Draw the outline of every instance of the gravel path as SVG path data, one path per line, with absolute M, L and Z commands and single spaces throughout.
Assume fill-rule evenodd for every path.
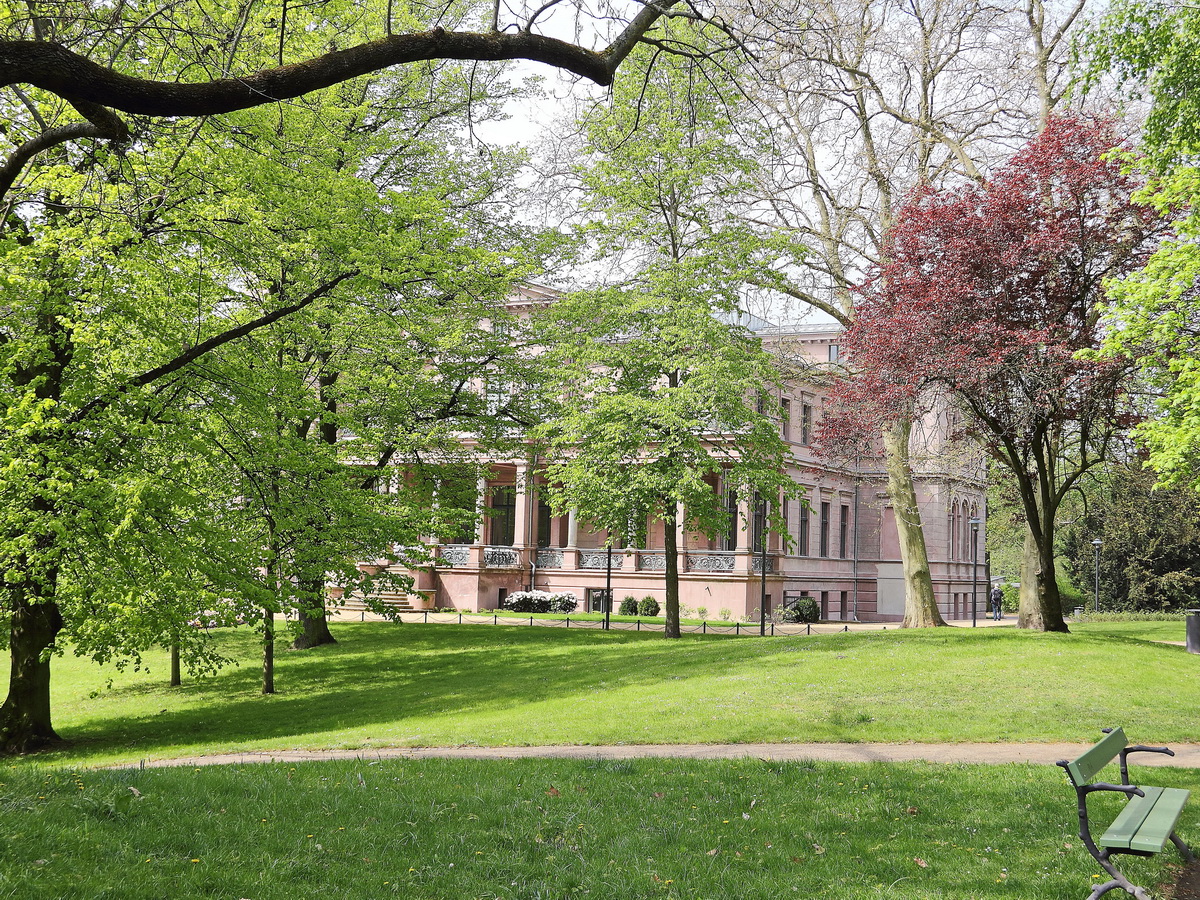
M 1078 756 L 1092 744 L 1042 743 L 883 744 L 875 743 L 840 743 L 776 744 L 712 744 L 508 747 L 491 748 L 471 746 L 416 748 L 379 748 L 348 750 L 277 750 L 240 752 L 171 759 L 145 760 L 141 765 L 147 768 L 252 763 L 358 759 L 368 760 L 445 758 L 474 759 L 557 758 L 588 759 L 624 759 L 644 757 L 699 759 L 722 759 L 755 757 L 766 760 L 817 760 L 847 762 L 894 762 L 920 760 L 942 763 L 1023 763 L 1048 764 Z M 1200 744 L 1174 745 L 1175 757 L 1158 754 L 1137 754 L 1133 759 L 1135 765 L 1166 766 L 1200 768 Z

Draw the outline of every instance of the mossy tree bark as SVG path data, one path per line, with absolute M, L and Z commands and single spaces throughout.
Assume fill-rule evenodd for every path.
M 903 566 L 905 586 L 905 609 L 902 627 L 934 627 L 947 625 L 939 611 L 932 584 L 931 574 L 909 454 L 912 426 L 911 420 L 907 417 L 888 426 L 884 432 L 885 464 Z

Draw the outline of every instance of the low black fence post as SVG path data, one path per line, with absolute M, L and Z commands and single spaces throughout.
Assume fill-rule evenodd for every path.
M 771 624 L 771 636 L 774 636 L 775 634 L 774 630 L 775 624 L 773 621 Z
M 740 634 L 740 622 L 735 622 L 735 636 L 741 635 Z
M 429 610 L 425 608 L 424 613 L 424 624 L 428 624 L 428 618 Z
M 636 631 L 640 631 L 641 622 L 639 617 L 636 621 L 637 625 Z
M 534 624 L 534 618 L 532 614 L 530 617 L 530 624 L 531 628 Z
M 702 621 L 702 634 L 707 632 L 706 631 L 706 621 Z
M 806 636 L 810 636 L 811 634 L 811 623 L 806 623 Z
M 458 617 L 458 624 L 462 624 L 462 616 L 463 616 L 462 612 L 459 612 Z

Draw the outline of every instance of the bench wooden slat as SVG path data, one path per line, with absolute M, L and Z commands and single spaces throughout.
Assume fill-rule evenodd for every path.
M 1183 789 L 1164 789 L 1153 809 L 1146 818 L 1136 838 L 1131 844 L 1131 849 L 1154 852 L 1161 851 L 1177 825 L 1190 792 Z
M 1161 852 L 1178 822 L 1190 792 L 1182 789 L 1143 787 L 1146 796 L 1142 798 L 1133 797 L 1098 842 L 1100 846 L 1112 849 L 1126 849 L 1154 853 Z
M 1091 783 L 1097 773 L 1107 766 L 1128 743 L 1122 727 L 1118 727 L 1080 756 L 1068 764 L 1067 769 L 1076 786 Z

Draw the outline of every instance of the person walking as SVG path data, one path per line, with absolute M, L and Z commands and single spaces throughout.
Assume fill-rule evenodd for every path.
M 1003 592 L 998 585 L 992 588 L 990 596 L 990 601 L 994 620 L 1003 620 L 1002 606 L 1003 602 Z

